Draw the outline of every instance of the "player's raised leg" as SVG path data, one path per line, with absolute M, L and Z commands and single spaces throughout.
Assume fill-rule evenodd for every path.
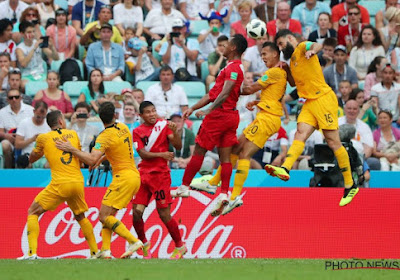
M 293 143 L 289 149 L 286 157 L 284 162 L 281 167 L 270 165 L 265 165 L 265 169 L 267 173 L 284 181 L 286 181 L 290 179 L 289 171 L 291 170 L 298 157 L 302 154 L 303 150 L 304 150 L 305 142 L 313 132 L 314 132 L 315 128 L 307 123 L 299 122 L 297 125 L 297 129 Z
M 175 190 L 171 190 L 171 193 L 170 191 L 172 197 L 188 197 L 190 193 L 189 188 L 190 184 L 197 173 L 200 169 L 202 165 L 207 149 L 206 149 L 202 147 L 197 143 L 196 143 L 194 152 L 192 157 L 185 170 L 182 182 L 182 185 Z
M 118 210 L 118 209 L 102 204 L 100 209 L 99 218 L 100 222 L 107 228 L 111 230 L 116 233 L 123 238 L 130 244 L 128 250 L 120 258 L 128 258 L 135 252 L 140 248 L 143 247 L 143 243 L 140 240 L 133 236 L 123 223 L 116 218 L 114 216 Z
M 337 159 L 340 170 L 342 170 L 345 186 L 344 194 L 340 201 L 339 205 L 344 206 L 350 203 L 359 190 L 359 188 L 354 184 L 351 172 L 351 168 L 348 154 L 341 142 L 340 139 L 338 130 L 323 130 L 326 142 L 333 151 Z

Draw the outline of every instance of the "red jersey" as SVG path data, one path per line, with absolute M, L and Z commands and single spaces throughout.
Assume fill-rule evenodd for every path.
M 240 89 L 242 85 L 244 78 L 244 68 L 240 60 L 233 60 L 228 62 L 228 64 L 221 70 L 216 79 L 216 82 L 214 86 L 209 92 L 209 96 L 212 103 L 216 99 L 221 92 L 226 81 L 230 80 L 231 81 L 235 82 L 235 86 L 227 98 L 221 106 L 222 109 L 231 110 L 235 109 L 240 93 Z
M 350 25 L 346 24 L 348 25 L 343 26 L 339 26 L 338 35 L 338 44 L 341 45 L 346 46 L 346 41 L 347 41 L 351 42 L 353 47 L 356 45 L 359 34 L 364 26 L 364 24 L 359 24 L 359 25 L 358 29 L 354 29 L 350 28 Z
M 302 34 L 302 27 L 300 21 L 299 21 L 295 19 L 289 19 L 289 22 L 288 22 L 286 27 L 293 33 Z M 271 36 L 275 37 L 277 33 L 280 30 L 277 28 L 276 21 L 277 20 L 273 20 L 267 23 L 267 33 Z
M 168 121 L 159 119 L 153 126 L 143 124 L 133 130 L 133 140 L 135 147 L 138 151 L 144 149 L 149 152 L 159 153 L 160 152 L 169 152 L 169 144 L 168 135 L 173 134 L 173 132 L 168 126 Z M 167 160 L 159 157 L 151 159 L 143 159 L 139 164 L 139 170 L 141 173 L 160 172 L 165 172 L 170 170 L 168 164 Z

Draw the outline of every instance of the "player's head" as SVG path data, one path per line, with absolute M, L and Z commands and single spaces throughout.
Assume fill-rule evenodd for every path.
M 225 57 L 232 56 L 232 54 L 234 54 L 240 56 L 244 53 L 247 48 L 247 41 L 245 37 L 243 35 L 239 34 L 235 34 L 234 36 L 230 38 L 226 47 L 224 51 L 224 55 Z
M 105 125 L 113 123 L 113 120 L 115 120 L 115 107 L 113 103 L 111 102 L 105 102 L 101 104 L 99 110 L 99 116 L 102 121 Z
M 280 53 L 279 49 L 275 43 L 269 42 L 265 42 L 262 47 L 261 55 L 262 59 L 267 67 L 270 68 L 274 66 L 279 62 L 280 58 Z
M 51 129 L 63 128 L 64 130 L 66 127 L 66 123 L 63 114 L 58 110 L 54 111 L 53 111 L 47 114 L 46 119 L 46 121 L 48 125 Z
M 276 35 L 275 39 L 275 43 L 279 48 L 282 52 L 286 60 L 290 59 L 294 51 L 294 49 L 298 44 L 298 43 L 294 35 L 291 31 L 287 29 L 284 29 L 279 31 Z
M 146 124 L 148 124 L 152 125 L 156 123 L 157 119 L 157 112 L 155 107 L 153 103 L 149 101 L 143 101 L 140 105 L 139 109 L 140 115 Z

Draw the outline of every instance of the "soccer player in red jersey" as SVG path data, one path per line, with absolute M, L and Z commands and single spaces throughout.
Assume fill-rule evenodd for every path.
M 171 179 L 168 165 L 168 161 L 174 159 L 174 153 L 169 151 L 169 142 L 173 145 L 175 149 L 180 150 L 182 146 L 181 138 L 178 134 L 176 124 L 172 122 L 161 119 L 157 119 L 157 112 L 152 102 L 146 101 L 141 103 L 139 110 L 144 123 L 133 130 L 133 141 L 142 160 L 139 164 L 139 170 L 141 178 L 141 186 L 133 201 L 133 224 L 140 240 L 144 243 L 143 250 L 143 258 L 151 258 L 150 251 L 150 244 L 146 238 L 144 228 L 143 213 L 149 202 L 152 195 L 155 195 L 156 206 L 159 216 L 169 231 L 170 234 L 175 243 L 175 248 L 170 258 L 173 259 L 180 259 L 187 251 L 186 246 L 183 244 L 177 222 L 171 217 L 170 210 L 170 206 L 172 199 L 170 192 Z
M 241 61 L 241 57 L 247 47 L 247 41 L 242 35 L 237 34 L 230 38 L 223 55 L 227 58 L 228 62 L 227 66 L 221 70 L 217 78 L 214 86 L 200 101 L 184 112 L 184 118 L 189 117 L 194 111 L 204 107 L 211 102 L 214 102 L 208 109 L 196 112 L 197 117 L 205 116 L 195 141 L 196 143 L 193 155 L 185 171 L 182 184 L 178 189 L 171 192 L 172 196 L 179 197 L 189 197 L 189 187 L 192 180 L 201 167 L 206 152 L 217 146 L 221 165 L 221 192 L 217 199 L 216 205 L 211 212 L 211 216 L 218 216 L 229 202 L 227 194 L 229 187 L 230 178 L 232 173 L 232 166 L 230 158 L 232 147 L 238 143 L 237 139 L 236 132 L 240 119 L 236 107 L 244 77 L 244 69 Z

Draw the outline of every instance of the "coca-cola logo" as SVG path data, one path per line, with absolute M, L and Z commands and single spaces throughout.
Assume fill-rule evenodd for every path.
M 234 230 L 234 225 L 225 223 L 228 219 L 222 216 L 212 218 L 209 214 L 217 201 L 199 192 L 192 192 L 190 198 L 185 199 L 179 198 L 174 202 L 171 215 L 178 221 L 183 240 L 186 244 L 188 251 L 185 258 L 212 258 L 233 257 L 241 257 L 236 253 L 232 255 L 231 248 L 243 248 L 237 244 L 233 244 L 231 235 Z M 89 256 L 87 244 L 78 224 L 75 220 L 72 212 L 66 205 L 57 212 L 44 214 L 40 220 L 45 222 L 40 222 L 41 230 L 39 241 L 38 255 L 42 252 L 52 252 L 47 257 L 54 258 L 77 257 L 85 257 Z M 154 199 L 144 212 L 143 219 L 145 223 L 146 237 L 152 243 L 151 252 L 154 257 L 163 258 L 168 258 L 175 246 L 166 228 L 158 216 Z M 101 235 L 102 225 L 98 219 L 99 209 L 91 206 L 86 215 L 93 224 L 94 233 L 97 243 L 101 243 Z M 119 256 L 128 246 L 127 242 L 113 233 L 111 249 L 114 255 Z M 126 226 L 131 226 L 130 230 L 136 237 L 136 233 L 132 225 L 132 212 L 130 208 L 118 211 L 116 218 L 124 222 Z M 21 240 L 21 248 L 24 254 L 28 252 L 28 243 L 25 224 Z M 141 258 L 137 253 L 132 256 Z M 55 215 L 47 218 L 46 215 Z

